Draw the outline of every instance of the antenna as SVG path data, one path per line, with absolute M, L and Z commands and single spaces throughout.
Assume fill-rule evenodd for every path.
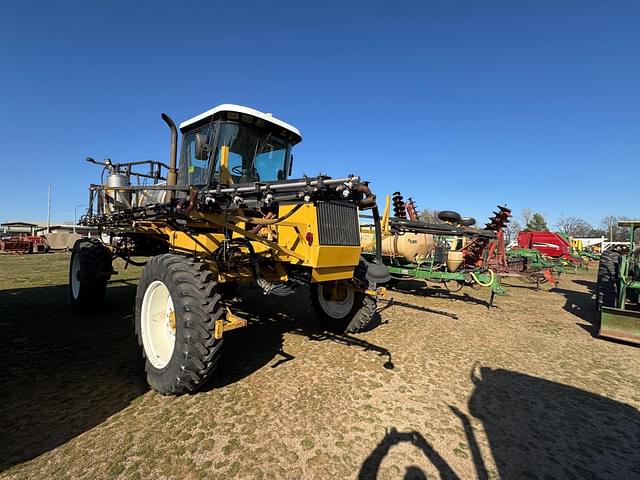
M 48 189 L 48 204 L 47 223 L 47 233 L 51 233 L 50 230 L 50 223 L 51 203 L 51 187 L 49 184 Z

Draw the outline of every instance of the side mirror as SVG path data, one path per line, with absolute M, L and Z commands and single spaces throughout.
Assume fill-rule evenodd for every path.
M 198 160 L 208 160 L 209 154 L 211 150 L 211 146 L 207 143 L 208 139 L 208 135 L 203 133 L 195 133 L 195 158 Z
M 290 157 L 289 170 L 288 175 L 290 178 L 292 174 L 293 164 L 294 158 L 292 154 Z

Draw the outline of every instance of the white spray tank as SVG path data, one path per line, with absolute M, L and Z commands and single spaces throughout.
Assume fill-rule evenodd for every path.
M 106 210 L 112 212 L 120 209 L 131 208 L 131 191 L 127 191 L 117 190 L 121 187 L 127 187 L 131 186 L 130 177 L 127 173 L 118 172 L 116 167 L 112 166 L 110 161 L 108 160 L 106 166 L 109 172 L 110 172 L 106 179 L 105 190 L 107 202 Z
M 406 233 L 402 235 L 390 235 L 383 238 L 381 248 L 383 255 L 394 257 L 403 257 L 410 261 L 415 261 L 426 256 L 434 249 L 435 245 L 433 235 L 429 234 L 415 233 Z M 375 253 L 375 237 L 373 233 L 363 233 L 361 235 L 361 242 L 364 252 L 371 253 Z

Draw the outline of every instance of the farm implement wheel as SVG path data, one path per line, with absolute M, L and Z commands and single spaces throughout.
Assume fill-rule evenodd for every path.
M 459 224 L 462 220 L 461 216 L 458 212 L 452 211 L 443 210 L 438 213 L 438 217 L 441 221 L 455 224 Z
M 104 298 L 107 282 L 112 272 L 112 258 L 108 249 L 97 239 L 90 239 L 84 238 L 76 241 L 74 245 L 71 257 L 69 273 L 69 289 L 72 308 L 76 311 L 85 311 L 94 310 L 99 307 Z
M 215 323 L 224 314 L 220 295 L 216 290 L 217 284 L 213 279 L 213 274 L 200 262 L 180 255 L 164 254 L 151 259 L 145 267 L 137 290 L 135 314 L 135 331 L 144 356 L 148 383 L 158 392 L 165 395 L 177 395 L 196 391 L 209 379 L 216 366 L 223 341 L 214 337 Z
M 451 293 L 455 293 L 459 292 L 463 289 L 465 285 L 464 282 L 458 281 L 453 280 L 453 281 L 449 280 L 451 281 L 444 281 L 443 284 L 446 290 Z M 475 286 L 475 283 L 472 285 Z

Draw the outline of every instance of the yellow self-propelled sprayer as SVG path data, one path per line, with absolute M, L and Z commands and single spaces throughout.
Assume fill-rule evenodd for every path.
M 372 209 L 380 239 L 380 224 L 374 196 L 361 177 L 332 178 L 324 176 L 289 179 L 293 163 L 292 148 L 302 140 L 299 130 L 267 113 L 236 105 L 221 105 L 180 124 L 182 136 L 180 165 L 177 161 L 178 130 L 167 114 L 161 116 L 171 129 L 170 164 L 153 161 L 119 163 L 90 161 L 103 165 L 103 182 L 90 186 L 89 210 L 80 223 L 99 227 L 100 239 L 81 239 L 74 245 L 69 276 L 71 302 L 75 308 L 89 310 L 100 303 L 113 270 L 112 259 L 119 257 L 133 264 L 145 264 L 137 290 L 134 327 L 145 358 L 148 383 L 162 394 L 180 394 L 196 390 L 209 378 L 217 362 L 225 332 L 246 325 L 247 321 L 235 313 L 225 294 L 239 284 L 254 283 L 267 295 L 287 296 L 299 288 L 310 288 L 312 304 L 328 327 L 346 332 L 356 332 L 369 327 L 376 308 L 377 285 L 389 279 L 379 254 L 372 264 L 361 258 L 358 210 Z

